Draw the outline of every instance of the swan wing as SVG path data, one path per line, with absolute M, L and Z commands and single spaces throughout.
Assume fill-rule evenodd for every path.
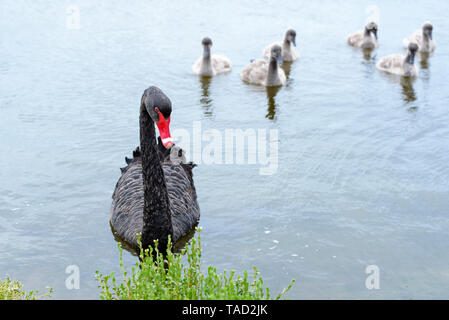
M 360 47 L 363 41 L 363 31 L 361 30 L 358 31 L 351 34 L 347 37 L 347 43 L 352 46 Z
M 196 192 L 193 182 L 192 175 L 193 164 L 173 164 L 168 162 L 163 164 L 163 166 L 170 203 L 171 214 L 173 229 L 173 240 L 174 242 L 190 231 L 195 224 L 199 221 L 200 213 Z
M 212 57 L 212 63 L 214 70 L 218 73 L 223 73 L 231 71 L 232 67 L 232 64 L 230 60 L 226 56 L 217 54 L 213 54 Z
M 405 58 L 403 55 L 399 54 L 393 54 L 384 57 L 380 59 L 376 66 L 378 69 L 383 71 L 395 74 L 399 74 L 399 75 L 403 73 L 403 62 Z
M 110 222 L 116 234 L 128 243 L 137 247 L 137 239 L 136 234 L 141 233 L 143 224 L 143 209 L 144 205 L 143 196 L 143 187 L 142 170 L 141 157 L 137 158 L 134 158 L 130 164 L 126 167 L 117 183 L 112 197 L 111 214 Z
M 254 61 L 248 65 L 242 70 L 241 75 L 241 79 L 246 82 L 254 84 L 264 85 L 266 81 L 268 70 L 268 63 L 264 60 L 259 59 Z

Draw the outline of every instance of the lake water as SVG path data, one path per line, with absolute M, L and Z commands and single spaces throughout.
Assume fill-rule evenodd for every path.
M 277 129 L 279 143 L 277 172 L 260 176 L 258 164 L 201 164 L 193 171 L 200 205 L 204 267 L 212 263 L 220 270 L 258 268 L 266 284 L 277 294 L 295 277 L 296 283 L 286 297 L 293 299 L 378 298 L 448 298 L 449 276 L 449 114 L 448 109 L 449 3 L 438 1 L 407 1 L 406 5 L 388 1 L 174 1 L 167 3 L 144 1 L 64 1 L 52 3 L 7 0 L 0 3 L 0 140 L 0 279 L 8 275 L 23 282 L 27 290 L 54 287 L 54 299 L 99 298 L 95 272 L 119 272 L 117 243 L 108 224 L 111 196 L 125 159 L 139 143 L 138 112 L 143 89 L 156 84 L 173 100 L 172 128 L 192 131 L 196 120 L 204 129 L 213 128 L 224 134 L 226 129 Z M 300 59 L 289 66 L 288 84 L 276 91 L 242 84 L 238 74 L 251 59 L 259 58 L 265 45 L 282 38 L 289 25 L 296 29 Z M 428 20 L 433 23 L 437 50 L 428 60 L 416 59 L 421 75 L 412 82 L 389 77 L 377 71 L 374 64 L 384 55 L 403 52 L 401 40 Z M 223 53 L 233 61 L 232 73 L 202 80 L 191 73 L 191 66 L 201 53 L 201 38 L 207 34 L 213 41 L 212 53 Z M 362 28 L 369 14 L 378 14 L 380 47 L 369 57 L 345 45 L 346 34 Z M 66 290 L 66 269 L 70 264 L 80 267 L 80 290 Z M 379 266 L 380 290 L 368 290 L 365 286 L 367 265 Z M 79 10 L 79 30 L 73 22 L 72 4 Z M 126 251 L 125 262 L 131 266 L 137 259 Z

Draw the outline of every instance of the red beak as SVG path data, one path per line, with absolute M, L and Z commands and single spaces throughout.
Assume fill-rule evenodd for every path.
M 162 142 L 165 148 L 170 149 L 173 145 L 173 140 L 170 134 L 169 126 L 170 122 L 170 116 L 167 121 L 159 110 L 158 112 L 159 116 L 159 121 L 157 122 L 157 126 L 159 131 Z

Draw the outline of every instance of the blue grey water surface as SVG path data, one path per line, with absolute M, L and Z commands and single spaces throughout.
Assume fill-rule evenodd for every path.
M 279 133 L 279 167 L 274 175 L 259 175 L 259 164 L 200 165 L 193 171 L 200 205 L 204 267 L 213 263 L 219 270 L 244 270 L 257 266 L 266 284 L 278 293 L 294 278 L 297 282 L 286 297 L 293 299 L 382 299 L 449 298 L 449 107 L 448 86 L 449 36 L 448 3 L 444 1 L 179 1 L 1 1 L 0 21 L 0 278 L 8 275 L 23 282 L 27 290 L 54 287 L 53 297 L 63 299 L 99 298 L 95 272 L 119 272 L 117 244 L 108 225 L 111 196 L 125 159 L 139 143 L 138 113 L 141 94 L 149 85 L 157 85 L 169 95 L 173 104 L 171 128 L 192 131 L 194 121 L 201 121 L 202 128 L 229 129 L 277 129 Z M 276 91 L 242 84 L 238 73 L 251 59 L 259 58 L 265 45 L 282 38 L 287 27 L 296 28 L 300 59 L 289 66 L 288 84 Z M 401 40 L 428 20 L 434 24 L 435 53 L 427 59 L 416 58 L 421 75 L 413 82 L 389 77 L 377 71 L 374 64 L 384 55 L 403 52 Z M 232 73 L 202 80 L 191 73 L 191 66 L 201 53 L 201 38 L 207 34 L 214 41 L 212 52 L 226 54 L 233 62 Z M 369 56 L 346 45 L 345 37 L 351 32 L 362 28 L 368 16 L 374 12 L 378 7 L 380 47 Z M 80 266 L 80 290 L 67 290 L 65 283 L 68 265 Z M 367 265 L 380 267 L 380 290 L 368 290 L 365 286 Z M 67 28 L 68 8 L 74 4 L 79 10 L 80 29 Z M 137 258 L 126 251 L 125 264 L 133 265 Z

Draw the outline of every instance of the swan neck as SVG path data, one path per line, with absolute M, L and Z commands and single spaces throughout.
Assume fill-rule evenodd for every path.
M 268 69 L 267 79 L 267 83 L 272 83 L 276 81 L 278 77 L 278 64 L 276 59 L 272 58 L 271 57 Z
M 412 60 L 412 56 L 413 57 L 411 53 L 409 52 L 411 51 L 409 51 L 406 56 L 404 62 L 405 63 L 412 65 L 414 64 Z
M 277 60 L 275 58 L 271 58 L 270 61 L 269 66 L 269 70 L 276 71 L 278 66 Z
M 206 56 L 204 54 L 202 61 L 202 67 L 203 71 L 211 72 L 212 68 L 211 57 L 210 55 Z
M 210 49 L 208 49 L 204 48 L 203 53 L 203 62 L 210 63 L 211 59 L 211 54 Z
M 289 54 L 291 52 L 292 48 L 291 41 L 290 41 L 286 39 L 285 38 L 283 45 L 282 44 L 283 55 L 285 54 Z
M 168 191 L 166 186 L 164 173 L 160 161 L 157 149 L 154 123 L 143 104 L 142 103 L 140 113 L 140 146 L 142 153 L 142 167 L 144 194 L 143 226 L 141 239 L 143 248 L 145 249 L 152 245 L 155 239 L 159 240 L 158 247 L 161 250 L 165 250 L 167 246 L 168 236 L 173 236 L 173 230 L 169 205 Z

